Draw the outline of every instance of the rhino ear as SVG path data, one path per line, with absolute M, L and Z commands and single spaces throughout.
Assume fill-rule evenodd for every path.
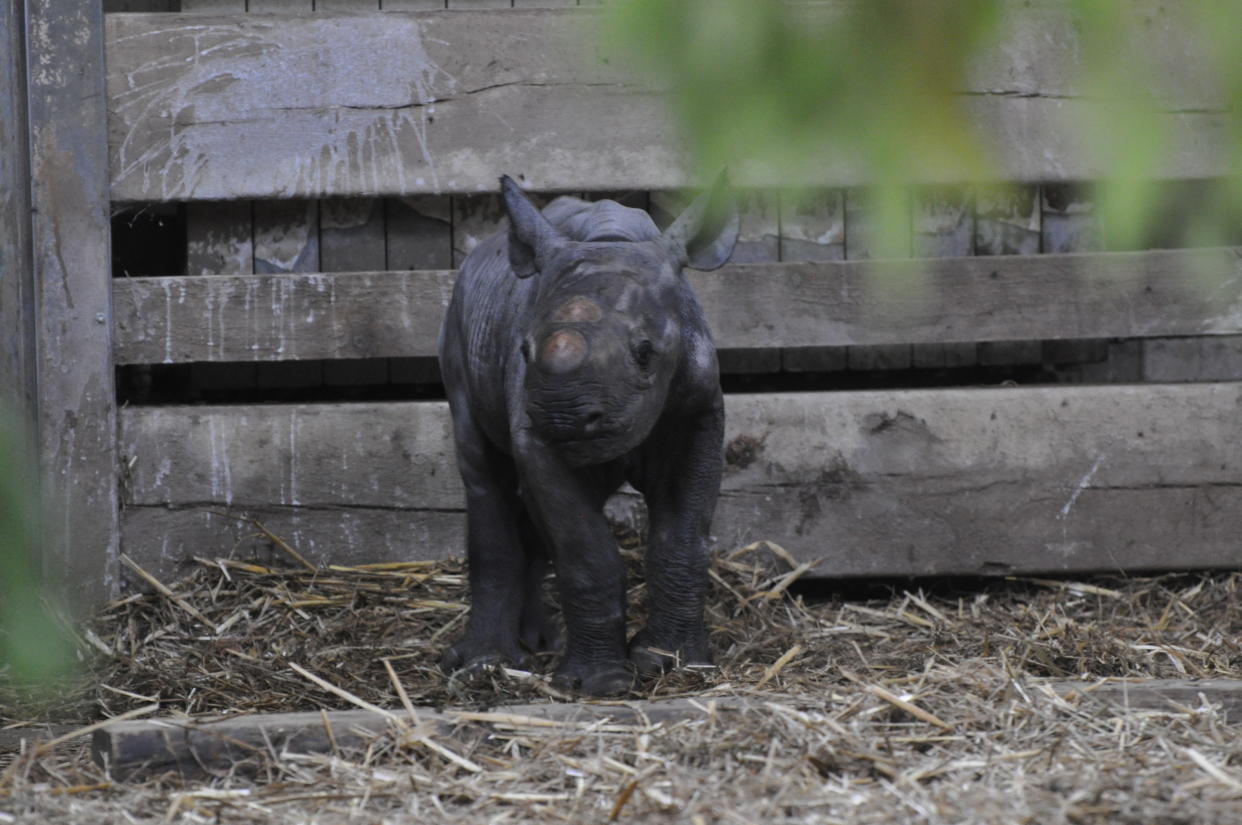
M 504 206 L 509 218 L 509 257 L 511 267 L 518 278 L 526 278 L 536 274 L 558 249 L 566 243 L 565 238 L 551 224 L 525 194 L 513 179 L 506 175 L 500 178 Z
M 725 263 L 731 256 L 738 237 L 739 221 L 736 205 L 730 193 L 727 173 L 722 171 L 708 191 L 695 199 L 665 231 L 663 236 L 671 256 L 681 264 L 702 270 L 713 270 Z

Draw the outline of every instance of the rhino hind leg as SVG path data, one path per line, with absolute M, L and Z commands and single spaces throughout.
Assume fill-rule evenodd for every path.
M 534 654 L 558 652 L 562 641 L 559 629 L 549 616 L 544 597 L 544 583 L 550 566 L 548 553 L 543 539 L 523 506 L 521 520 L 521 537 L 525 559 L 523 605 L 520 623 L 519 641 L 524 649 Z

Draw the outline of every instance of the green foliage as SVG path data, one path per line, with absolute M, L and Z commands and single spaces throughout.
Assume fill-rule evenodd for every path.
M 18 686 L 25 685 L 33 689 L 45 689 L 52 681 L 68 672 L 72 660 L 69 640 L 56 621 L 48 600 L 41 588 L 36 556 L 39 507 L 35 464 L 15 424 L 15 418 L 0 407 L 0 676 Z
M 724 166 L 749 172 L 738 177 L 782 181 L 795 186 L 808 180 L 868 185 L 885 224 L 901 220 L 896 187 L 916 181 L 976 183 L 1000 180 L 996 154 L 1011 137 L 988 133 L 972 115 L 981 92 L 1019 96 L 1049 89 L 1006 88 L 1010 79 L 988 66 L 1013 65 L 1051 88 L 1047 128 L 1059 130 L 1095 170 L 1097 208 L 1113 245 L 1128 246 L 1142 238 L 1156 216 L 1158 171 L 1170 155 L 1223 150 L 1235 171 L 1242 170 L 1242 125 L 1231 115 L 1242 107 L 1242 0 L 1159 3 L 1149 0 L 876 0 L 795 4 L 768 0 L 620 0 L 610 16 L 610 35 L 636 56 L 638 64 L 674 88 L 673 101 L 703 179 Z M 1204 114 L 1218 111 L 1224 146 L 1178 146 L 1173 112 Z M 1242 201 L 1236 174 L 1230 186 L 1216 190 L 1222 200 L 1196 238 L 1203 243 L 1223 234 L 1223 221 Z M 1070 44 L 1068 65 L 1041 65 L 1041 43 Z M 992 84 L 983 90 L 972 73 Z

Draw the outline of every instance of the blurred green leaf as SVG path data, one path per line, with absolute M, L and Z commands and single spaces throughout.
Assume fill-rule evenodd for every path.
M 44 689 L 70 671 L 73 659 L 70 641 L 56 621 L 50 602 L 41 585 L 37 556 L 39 500 L 36 464 L 27 447 L 30 442 L 18 431 L 17 418 L 0 407 L 0 675 L 13 684 L 33 690 Z
M 722 167 L 741 168 L 796 187 L 811 179 L 877 187 L 870 199 L 883 216 L 884 233 L 898 236 L 902 220 L 889 189 L 914 182 L 992 183 L 1000 180 L 995 155 L 1003 136 L 980 131 L 970 111 L 980 94 L 1044 96 L 1058 119 L 1055 124 L 1100 173 L 1095 185 L 1098 213 L 1112 247 L 1140 245 L 1158 218 L 1162 190 L 1154 184 L 1170 157 L 1201 151 L 1224 151 L 1230 169 L 1242 172 L 1242 127 L 1235 116 L 1242 106 L 1242 0 L 1161 3 L 1150 0 L 882 0 L 800 3 L 765 0 L 619 0 L 610 13 L 608 33 L 658 80 L 672 87 L 671 100 L 703 180 Z M 1220 193 L 1219 212 L 1205 212 L 1191 234 L 1198 242 L 1218 240 L 1235 229 L 1220 218 L 1242 206 L 1242 176 L 1234 174 Z M 1219 147 L 1179 146 L 1173 128 L 1182 114 L 1201 117 L 1219 111 L 1226 145 Z M 1047 42 L 1067 47 L 1066 65 L 1040 64 Z M 1023 88 L 994 66 L 1017 66 L 1041 88 Z M 993 86 L 980 89 L 977 75 Z

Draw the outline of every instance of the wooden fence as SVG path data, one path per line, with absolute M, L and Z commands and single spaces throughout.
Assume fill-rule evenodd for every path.
M 383 376 L 430 358 L 455 266 L 477 239 L 499 226 L 494 180 L 508 171 L 537 192 L 636 192 L 639 205 L 672 211 L 673 190 L 692 183 L 659 90 L 638 81 L 595 44 L 596 11 L 548 1 L 522 2 L 372 0 L 181 0 L 181 13 L 103 14 L 97 0 L 23 0 L 0 12 L 0 138 L 20 151 L 0 153 L 0 234 L 0 374 L 36 427 L 50 490 L 58 490 L 46 552 L 48 568 L 89 602 L 117 592 L 119 552 L 164 575 L 188 558 L 233 552 L 257 519 L 319 561 L 410 559 L 462 553 L 464 514 L 443 401 L 116 407 L 115 366 L 312 364 Z M 1063 185 L 1098 177 L 1100 165 L 1062 128 L 1066 114 L 1089 105 L 1073 86 L 1074 22 L 1061 4 L 1013 4 L 1009 45 L 983 60 L 962 99 L 963 112 L 996 133 L 1001 167 L 1014 193 L 968 195 L 932 177 L 911 203 L 911 262 L 866 261 L 865 217 L 845 188 L 863 183 L 852 169 L 825 163 L 817 200 L 792 205 L 764 192 L 763 170 L 742 167 L 744 235 L 734 262 L 719 272 L 692 275 L 727 363 L 744 372 L 928 367 L 1035 360 L 1106 339 L 1155 342 L 1117 384 L 729 395 L 727 472 L 714 533 L 722 546 L 770 538 L 827 576 L 1016 573 L 1236 565 L 1242 474 L 1242 388 L 1232 383 L 1156 384 L 1141 379 L 1179 377 L 1187 349 L 1242 333 L 1242 262 L 1236 249 L 1100 252 L 1089 211 Z M 1176 149 L 1158 174 L 1171 182 L 1226 176 L 1225 116 L 1208 81 L 1187 67 L 1168 78 Z M 171 202 L 184 204 L 186 270 L 161 277 L 109 277 L 109 209 Z M 1176 55 L 1175 10 L 1151 11 L 1144 29 L 1154 48 Z

